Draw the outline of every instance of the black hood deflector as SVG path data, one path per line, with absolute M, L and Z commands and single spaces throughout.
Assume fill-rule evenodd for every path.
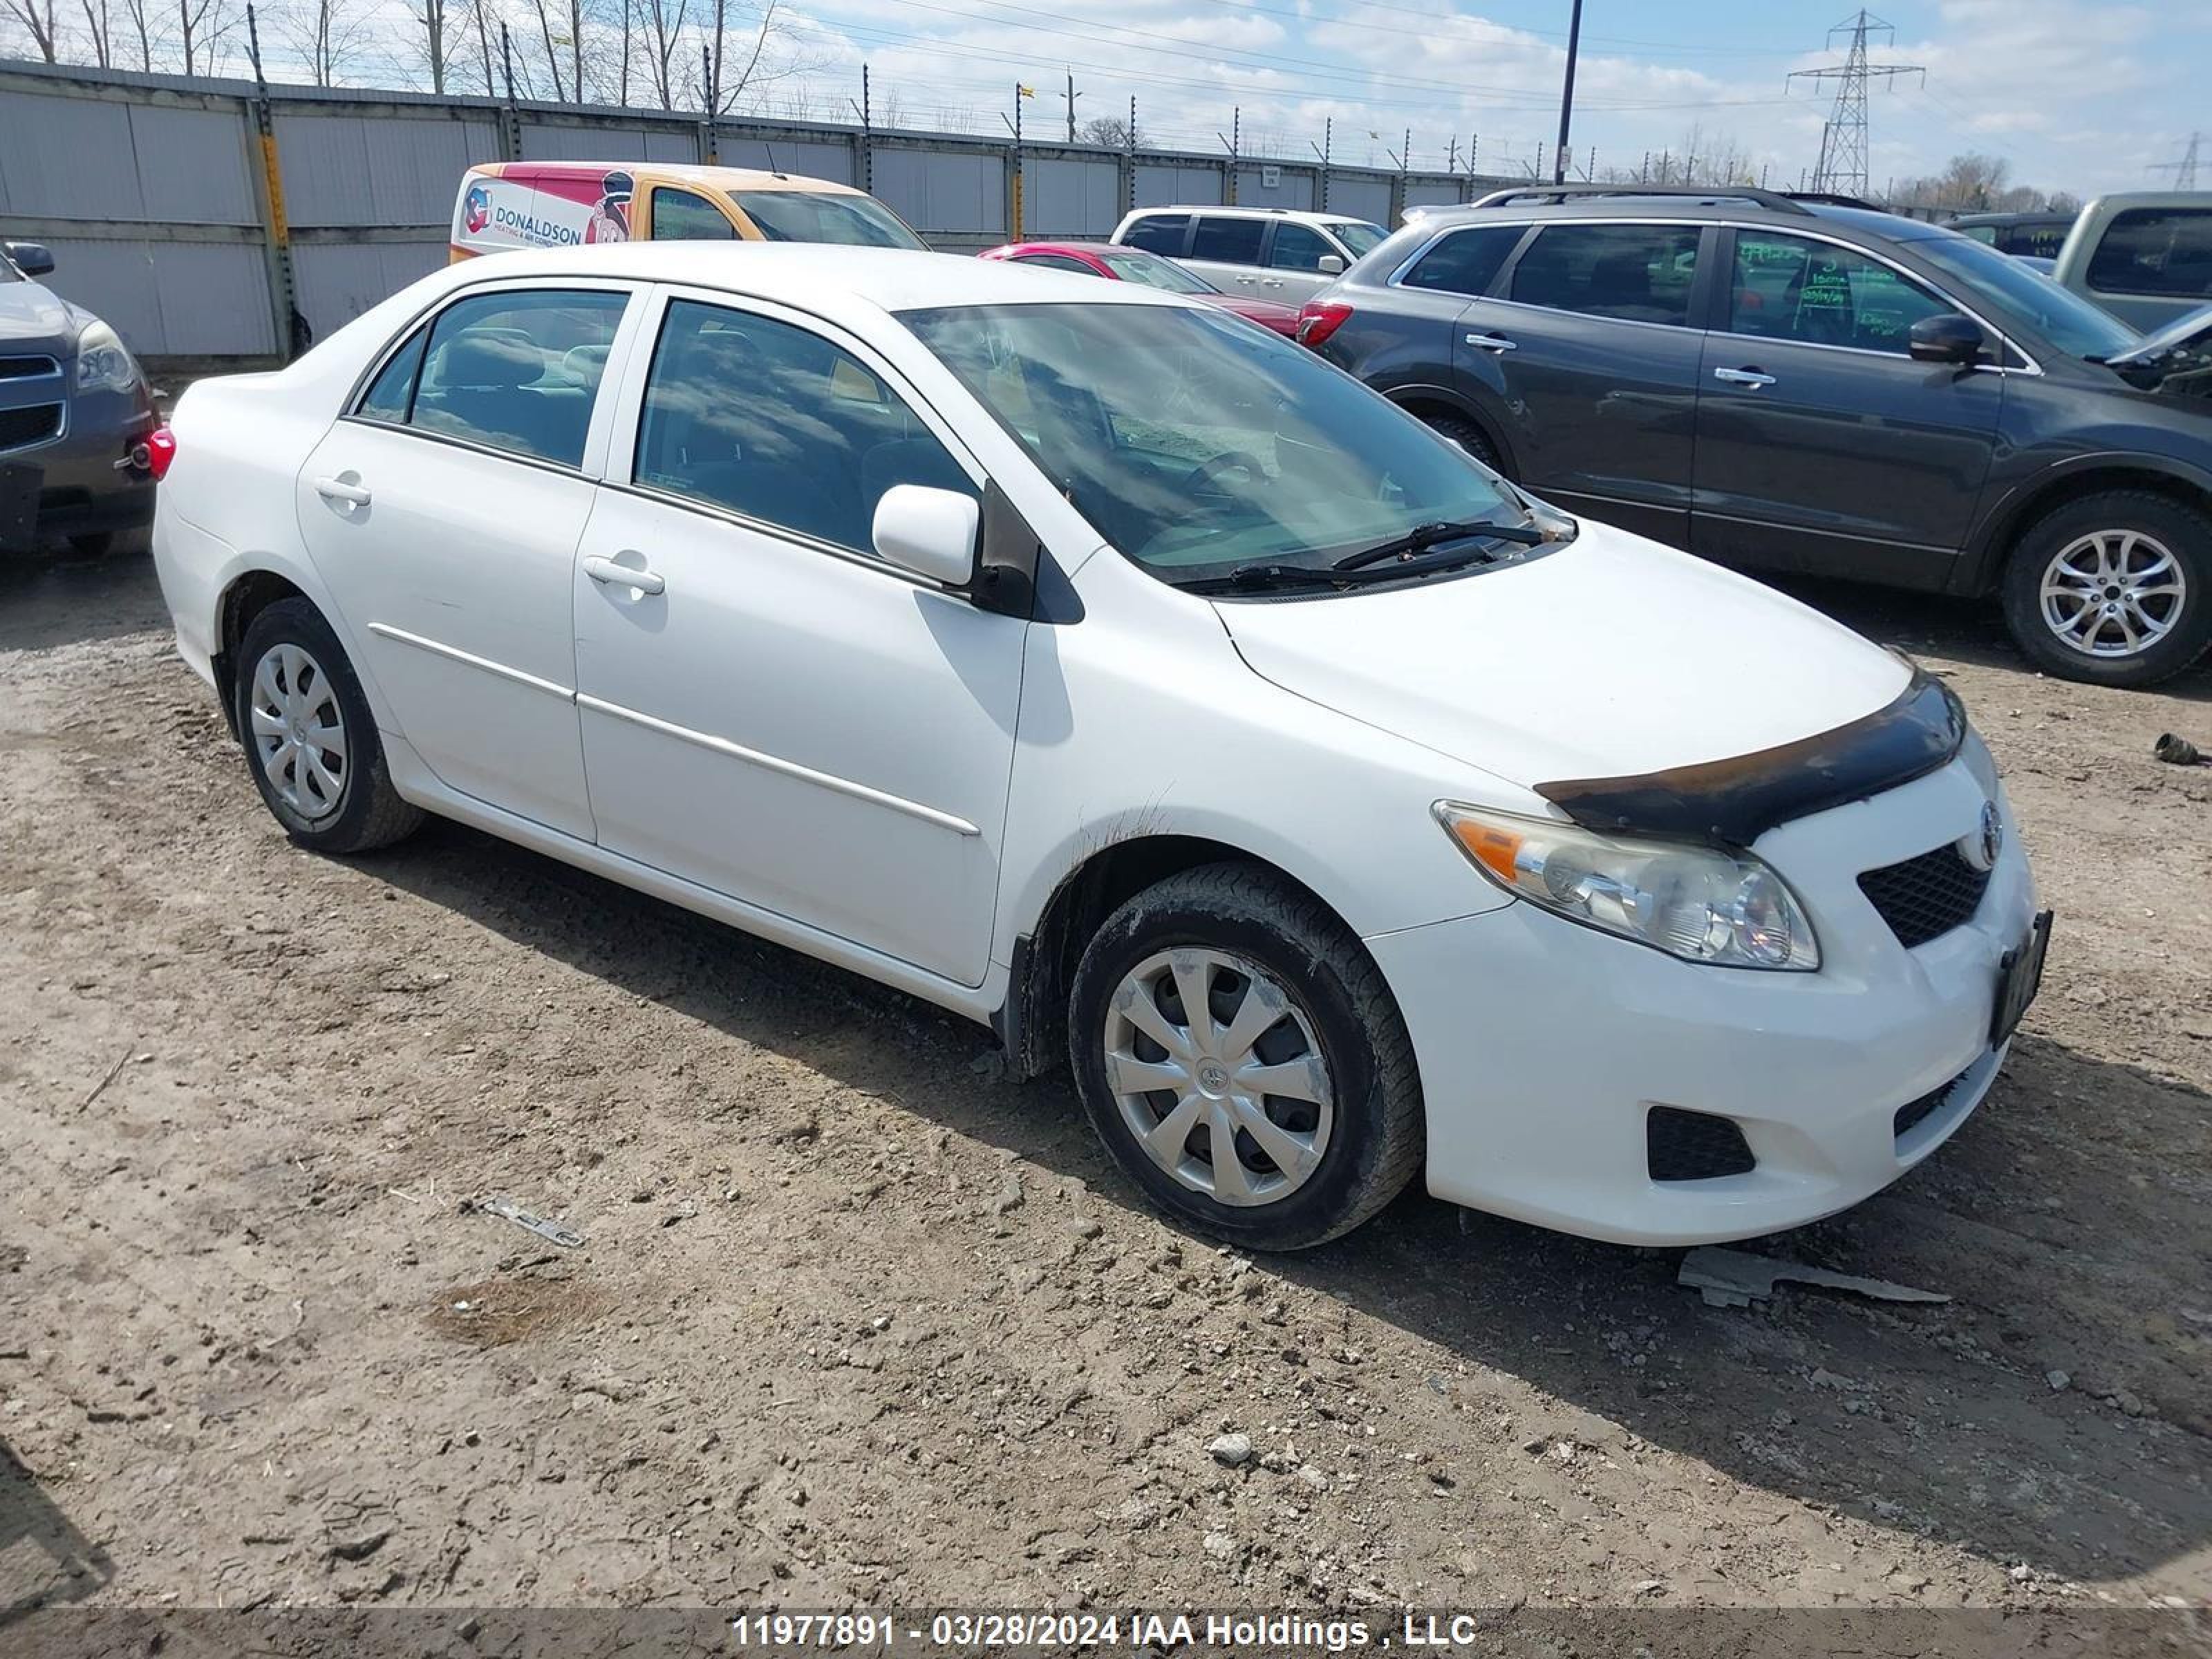
M 1948 686 L 1917 669 L 1905 692 L 1884 708 L 1831 731 L 1741 757 L 1638 775 L 1556 781 L 1535 785 L 1535 793 L 1559 807 L 1576 823 L 1593 830 L 1697 840 L 1742 848 L 1781 823 L 1880 793 L 1939 769 L 1958 755 L 1968 728 L 1965 711 Z

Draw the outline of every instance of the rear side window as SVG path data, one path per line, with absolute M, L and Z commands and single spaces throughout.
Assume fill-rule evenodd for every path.
M 2100 292 L 2212 301 L 2212 209 L 2127 209 L 2115 215 L 2090 260 L 2087 274 L 2087 287 Z
M 427 325 L 418 328 L 399 349 L 392 354 L 363 395 L 353 412 L 357 417 L 394 423 L 405 423 L 413 398 L 417 375 L 429 331 Z
M 430 327 L 419 383 L 405 423 L 425 431 L 572 467 L 580 465 L 591 415 L 611 343 L 629 296 L 616 291 L 502 291 L 462 299 L 441 312 Z
M 1547 225 L 1516 267 L 1510 297 L 1519 302 L 1600 317 L 1680 325 L 1687 325 L 1690 295 L 1700 233 L 1695 225 Z
M 1324 255 L 1335 254 L 1341 261 L 1342 256 L 1321 234 L 1300 223 L 1278 222 L 1268 258 L 1270 267 L 1318 273 L 1321 260 Z
M 650 235 L 653 240 L 736 240 L 736 231 L 726 216 L 706 198 L 688 191 L 655 187 L 650 207 Z
M 1525 226 L 1506 225 L 1472 228 L 1451 232 L 1423 255 L 1401 281 L 1405 286 L 1475 295 L 1486 295 L 1502 265 L 1525 233 Z
M 1075 274 L 1097 276 L 1100 274 L 1092 267 L 1077 259 L 1063 255 L 1047 253 L 1033 253 L 1014 256 L 1012 263 L 1044 267 Z
M 1122 240 L 1125 245 L 1170 256 L 1182 255 L 1191 216 L 1178 214 L 1150 216 L 1138 220 L 1131 225 Z
M 1257 265 L 1266 225 L 1261 219 L 1200 215 L 1198 218 L 1188 258 L 1239 264 Z
M 977 494 L 965 472 L 908 406 L 858 359 L 818 335 L 781 321 L 710 305 L 679 301 L 670 303 L 645 390 L 633 471 L 634 483 L 857 551 L 872 550 L 873 510 L 883 494 L 896 484 L 912 483 Z
M 1729 331 L 1735 333 L 1900 354 L 1909 353 L 1909 331 L 1913 322 L 1953 310 L 1953 307 L 1876 260 L 1832 244 L 1791 235 L 1738 230 L 1731 280 Z

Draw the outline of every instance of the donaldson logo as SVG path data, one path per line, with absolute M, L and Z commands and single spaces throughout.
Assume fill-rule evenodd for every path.
M 464 220 L 465 229 L 471 234 L 482 233 L 490 220 L 491 211 L 489 192 L 482 185 L 471 186 L 465 195 L 464 208 Z
M 580 244 L 582 234 L 577 228 L 519 212 L 504 205 L 495 204 L 491 210 L 492 222 L 499 228 L 522 240 L 539 246 L 562 246 Z

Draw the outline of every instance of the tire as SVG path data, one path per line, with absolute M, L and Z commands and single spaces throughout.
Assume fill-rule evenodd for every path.
M 2016 541 L 2002 575 L 2002 598 L 2007 627 L 2023 652 L 2040 667 L 2061 678 L 2117 687 L 2147 687 L 2185 670 L 2212 644 L 2212 517 L 2165 496 L 2138 489 L 2100 491 L 2056 508 L 2032 525 Z M 2118 604 L 2122 610 L 2109 617 L 2084 616 L 2074 599 L 2078 592 L 2086 605 Z M 2158 637 L 2134 649 L 2126 649 L 2126 629 L 2146 634 L 2154 624 L 2163 628 Z M 2084 648 L 2060 633 L 2060 623 L 2077 617 L 2075 634 L 2097 649 Z M 2094 577 L 2100 568 L 2121 578 L 2099 590 Z M 2158 592 L 2177 580 L 2181 590 L 2177 596 Z M 2046 579 L 2055 590 L 2046 603 Z
M 1181 872 L 1135 896 L 1109 917 L 1085 948 L 1068 1000 L 1070 1061 L 1093 1127 L 1123 1170 L 1176 1221 L 1238 1246 L 1291 1251 L 1318 1245 L 1355 1228 L 1392 1200 L 1419 1170 L 1424 1150 L 1423 1100 L 1409 1037 L 1382 976 L 1356 939 L 1317 899 L 1273 873 L 1242 864 L 1218 864 Z M 1178 992 L 1184 983 L 1206 985 L 1211 1016 L 1207 1039 L 1192 1046 Z M 1290 1095 L 1235 1086 L 1238 1052 L 1247 1070 L 1264 1066 Z M 1179 1141 L 1170 1129 L 1157 1158 L 1139 1136 L 1181 1112 L 1190 1129 Z M 1238 1176 L 1225 1183 L 1216 1176 L 1224 1132 L 1237 1152 Z M 1142 1029 L 1150 1021 L 1184 1042 L 1188 1064 Z M 1273 1155 L 1245 1127 L 1255 1110 L 1267 1124 Z M 1256 1035 L 1237 1046 L 1239 1014 Z M 1129 1090 L 1156 1075 L 1170 1087 Z
M 1509 477 L 1496 446 L 1478 424 L 1460 416 L 1446 414 L 1423 415 L 1424 422 L 1441 435 L 1457 445 L 1487 468 L 1503 477 Z
M 261 611 L 249 626 L 237 654 L 238 674 L 234 693 L 236 724 L 251 774 L 269 810 L 296 843 L 319 852 L 343 855 L 368 851 L 396 842 L 416 828 L 423 814 L 393 789 L 372 713 L 334 632 L 310 601 L 296 598 L 278 601 Z M 295 746 L 293 733 L 330 735 L 328 743 Z M 303 769 L 298 755 L 304 748 L 314 757 Z

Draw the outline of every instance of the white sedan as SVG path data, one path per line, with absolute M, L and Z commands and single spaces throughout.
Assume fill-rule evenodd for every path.
M 2047 930 L 1990 757 L 1945 688 L 1795 602 L 1707 564 L 1533 501 L 1313 355 L 1190 301 L 1145 289 L 918 252 L 664 244 L 528 253 L 453 266 L 408 288 L 279 373 L 199 381 L 177 405 L 155 531 L 158 569 L 184 657 L 219 695 L 268 809 L 300 844 L 351 854 L 397 841 L 425 811 L 455 818 L 990 1023 L 1024 1076 L 1067 1060 L 1097 1130 L 1132 1180 L 1178 1218 L 1243 1245 L 1305 1247 L 1369 1218 L 1418 1173 L 1443 1198 L 1605 1239 L 1653 1243 L 1754 1236 L 1829 1213 L 1875 1192 L 1943 1142 L 1985 1096 L 2037 977 Z

